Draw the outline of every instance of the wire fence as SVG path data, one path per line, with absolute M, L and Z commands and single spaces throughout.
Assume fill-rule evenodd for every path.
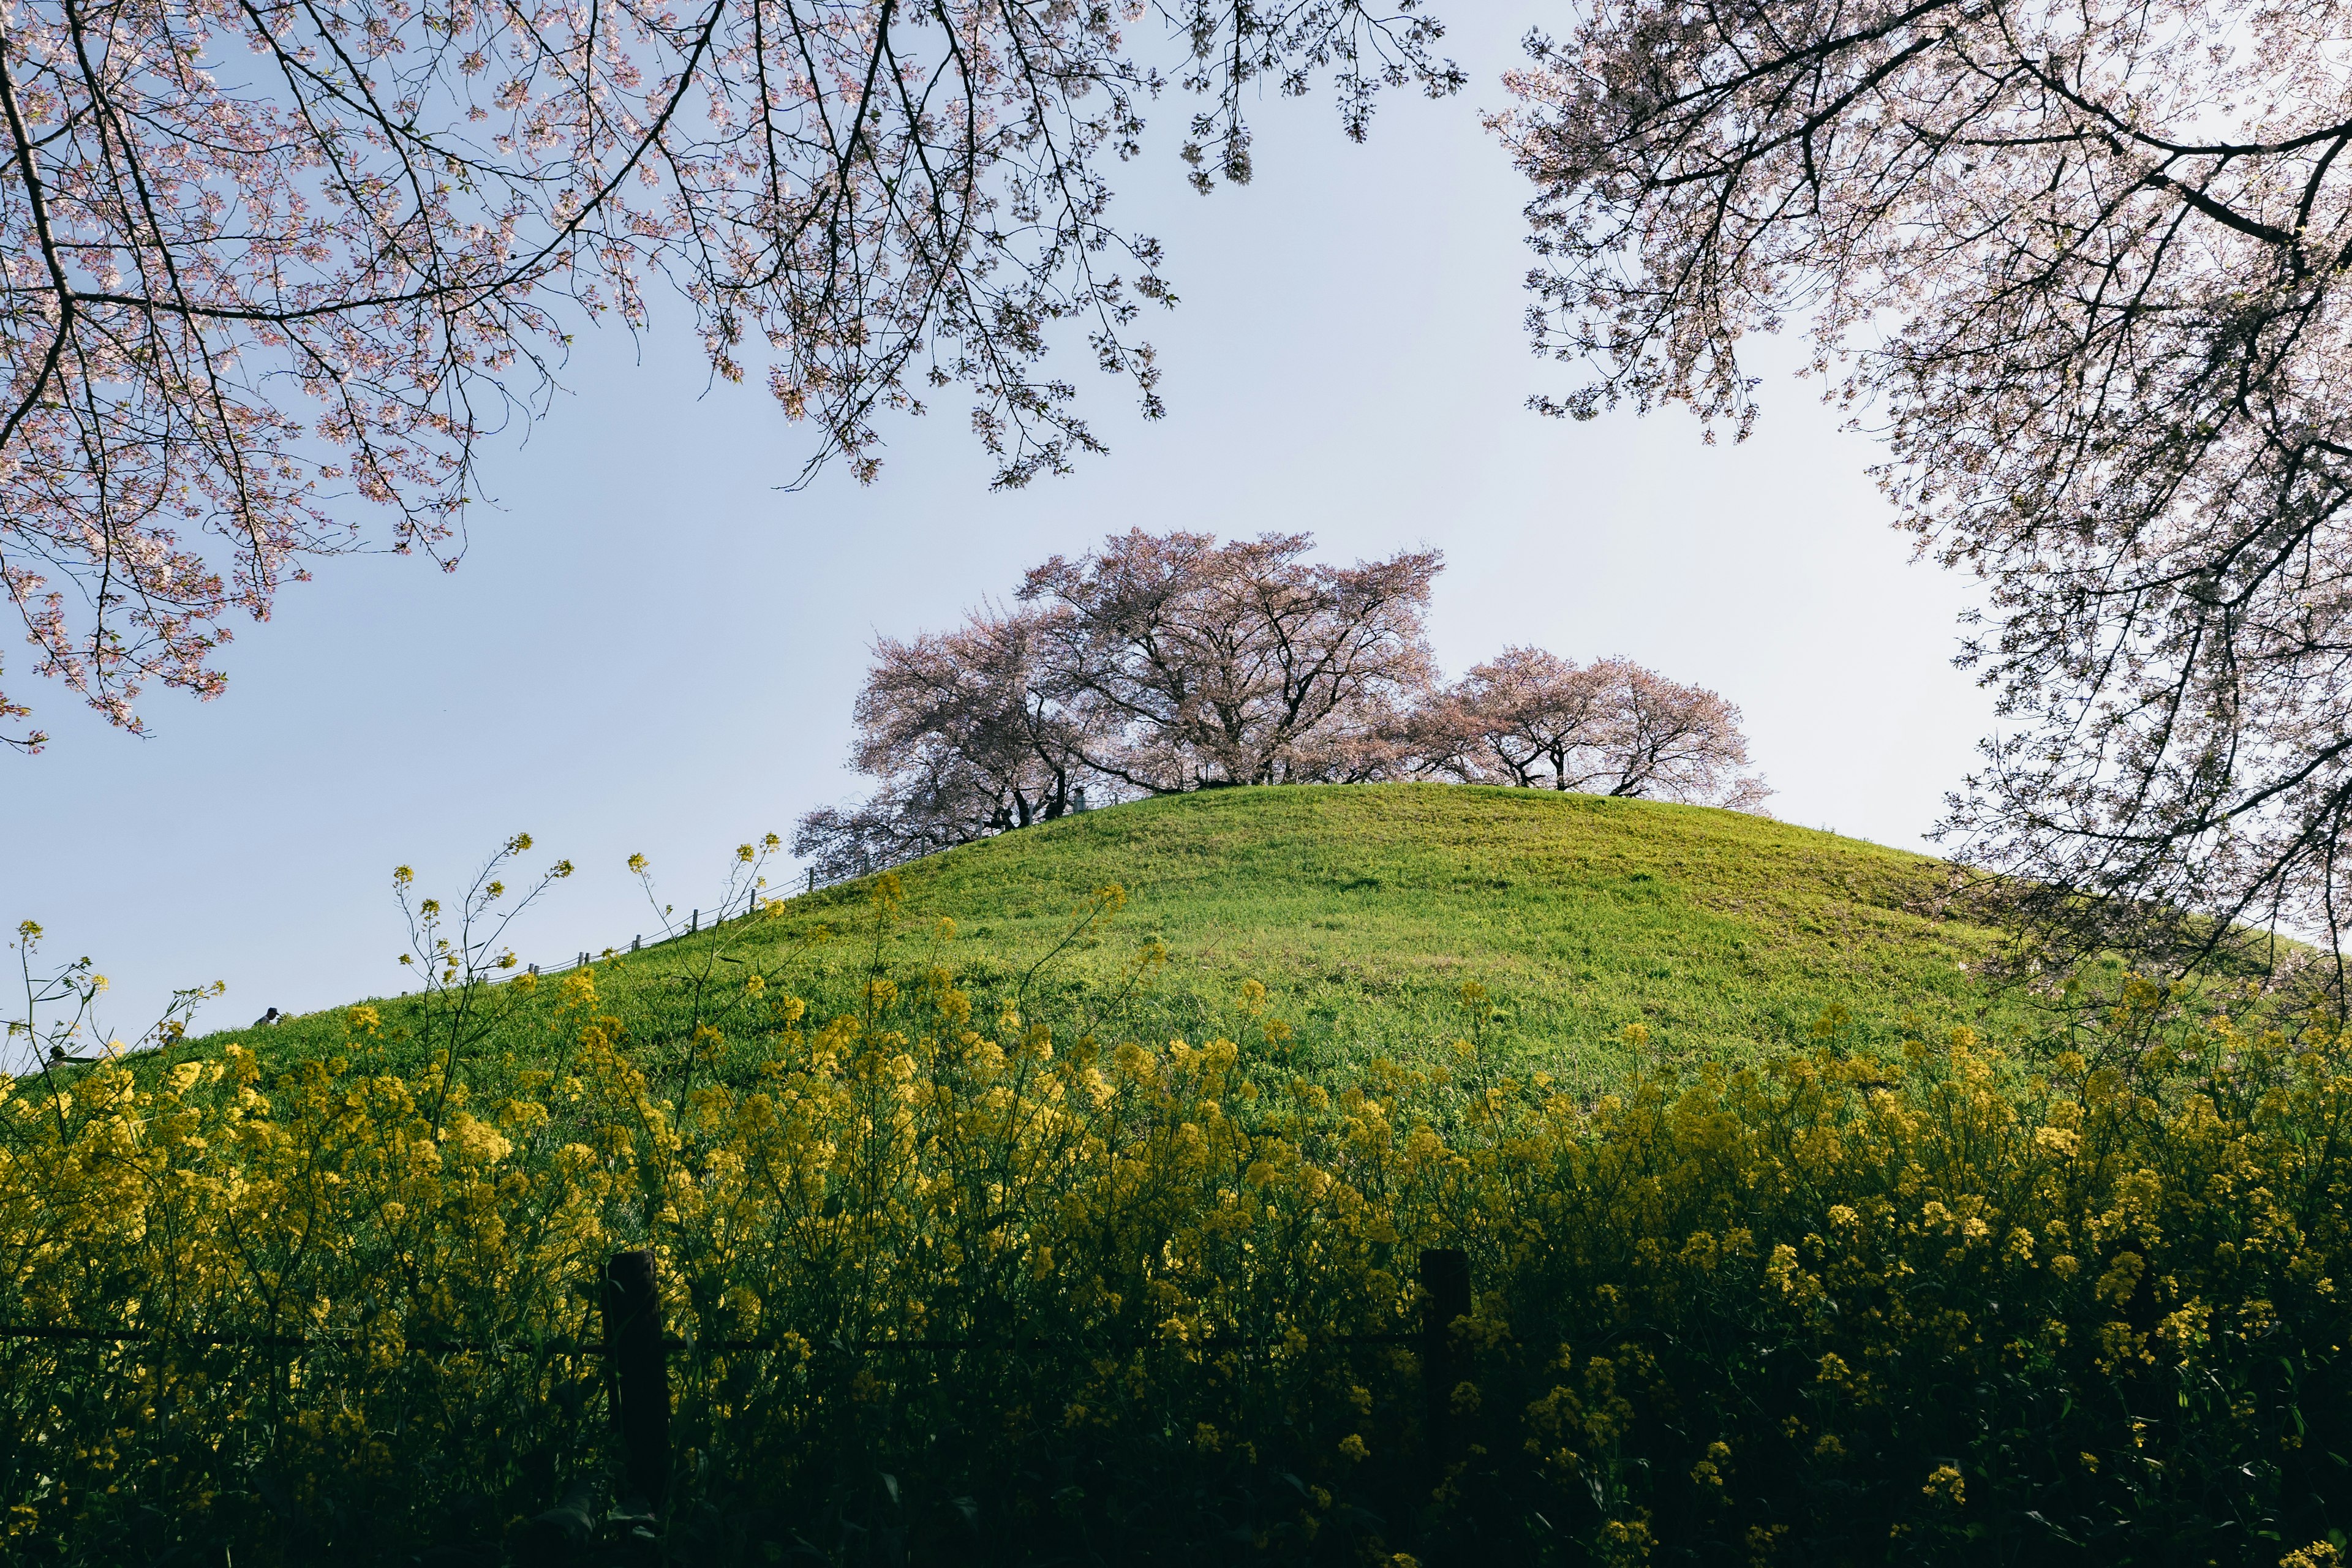
M 1097 1355 L 1108 1350 L 1197 1351 L 1203 1346 L 1296 1346 L 1297 1334 L 1217 1336 L 1207 1342 L 1158 1336 L 1072 1341 L 947 1339 L 814 1340 L 793 1334 L 756 1340 L 690 1340 L 662 1332 L 663 1309 L 652 1251 L 630 1250 L 614 1254 L 602 1270 L 602 1340 L 468 1341 L 430 1339 L 402 1342 L 397 1348 L 408 1353 L 599 1357 L 606 1362 L 623 1446 L 625 1475 L 640 1495 L 657 1504 L 670 1475 L 668 1357 L 679 1350 L 689 1355 L 825 1350 L 852 1354 L 923 1352 Z M 1450 1452 L 1451 1393 L 1469 1369 L 1466 1348 L 1456 1342 L 1455 1325 L 1474 1310 L 1467 1254 L 1459 1248 L 1423 1248 L 1418 1259 L 1423 1321 L 1417 1331 L 1304 1336 L 1306 1345 L 1341 1347 L 1381 1345 L 1414 1347 L 1420 1354 L 1433 1448 L 1442 1457 Z M 0 1341 L 102 1343 L 171 1343 L 250 1349 L 381 1348 L 385 1340 L 354 1333 L 324 1335 L 99 1329 L 69 1325 L 0 1325 Z
M 777 895 L 759 886 L 745 889 L 743 905 L 739 908 L 730 900 L 714 911 L 713 931 L 730 920 L 748 919 L 759 912 L 764 903 L 779 901 L 780 898 L 806 896 L 832 883 L 821 880 L 814 867 L 805 869 L 805 886 L 792 894 Z M 509 980 L 527 973 L 535 977 L 565 973 L 607 958 L 642 951 L 645 937 L 640 933 L 633 936 L 627 948 L 607 947 L 600 951 L 582 950 L 573 957 L 562 963 L 518 965 L 515 972 L 503 977 Z M 690 909 L 688 924 L 684 930 L 669 929 L 655 939 L 656 943 L 700 932 L 700 909 Z M 488 976 L 495 983 L 499 976 Z

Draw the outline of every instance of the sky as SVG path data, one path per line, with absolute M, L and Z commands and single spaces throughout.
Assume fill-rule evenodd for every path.
M 212 703 L 152 697 L 149 739 L 129 737 L 21 679 L 53 742 L 40 757 L 0 756 L 0 920 L 41 921 L 47 960 L 89 955 L 112 982 L 107 1022 L 130 1038 L 175 986 L 226 982 L 199 1028 L 399 991 L 405 933 L 391 895 L 394 865 L 413 864 L 421 891 L 453 895 L 507 836 L 532 833 L 531 866 L 564 856 L 578 866 L 511 932 L 526 962 L 620 944 L 654 924 L 625 858 L 642 851 L 676 907 L 713 905 L 731 847 L 861 791 L 845 764 L 852 704 L 874 638 L 945 626 L 1049 554 L 1081 552 L 1110 531 L 1310 531 L 1336 562 L 1433 544 L 1445 552 L 1429 629 L 1448 676 L 1519 643 L 1579 659 L 1622 654 L 1734 700 L 1782 819 L 1921 850 L 1991 720 L 1990 699 L 1950 663 L 1974 584 L 1913 559 L 1866 469 L 1879 453 L 1790 375 L 1793 345 L 1756 344 L 1765 414 L 1749 441 L 1710 447 L 1681 412 L 1563 423 L 1526 410 L 1530 393 L 1565 391 L 1570 372 L 1531 356 L 1523 329 L 1527 187 L 1482 126 L 1525 21 L 1497 5 L 1455 24 L 1447 49 L 1472 75 L 1465 94 L 1438 103 L 1393 94 L 1361 146 L 1344 140 L 1328 94 L 1258 107 L 1254 184 L 1195 195 L 1166 134 L 1122 174 L 1127 221 L 1161 238 L 1181 306 L 1142 329 L 1161 353 L 1167 416 L 1147 423 L 1072 342 L 1057 354 L 1112 449 L 1067 475 L 1001 494 L 956 403 L 888 426 L 885 469 L 864 488 L 837 469 L 786 493 L 813 446 L 757 385 L 711 387 L 682 308 L 658 304 L 649 334 L 584 334 L 547 417 L 486 452 L 487 489 L 460 570 L 380 554 L 327 560 L 226 651 L 228 690 Z M 1161 130 L 1181 129 L 1182 102 L 1160 106 Z

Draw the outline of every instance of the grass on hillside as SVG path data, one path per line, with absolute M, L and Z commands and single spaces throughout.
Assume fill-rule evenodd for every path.
M 0 1262 L 21 1336 L 0 1339 L 0 1559 L 65 1562 L 678 1562 L 982 1563 L 2099 1562 L 2336 1563 L 2352 1398 L 2344 1292 L 2352 1090 L 2337 1034 L 2205 1014 L 2145 980 L 2061 1051 L 2026 1000 L 1973 979 L 1997 937 L 1952 915 L 1948 869 L 1924 858 L 1719 811 L 1500 790 L 1385 786 L 1220 792 L 1117 808 L 992 840 L 564 975 L 352 1006 L 50 1079 L 0 1118 Z M 619 1250 L 658 1258 L 670 1449 L 626 1468 L 598 1331 L 598 1279 Z M 1443 1347 L 1411 1339 L 1426 1247 L 1458 1248 L 1475 1289 Z M 1774 1074 L 1629 1073 L 1627 1031 L 1639 1023 L 1644 1063 L 1783 1057 Z M 601 1506 L 650 1469 L 667 1511 Z M 1967 1021 L 2024 1052 L 1937 1035 Z
M 987 1007 L 1017 992 L 1038 962 L 1062 948 L 1027 984 L 1024 1010 L 1061 1028 L 1101 1016 L 1148 942 L 1164 942 L 1169 961 L 1104 1026 L 1155 1037 L 1241 1032 L 1243 982 L 1258 980 L 1296 1036 L 1281 1054 L 1297 1069 L 1346 1068 L 1379 1055 L 1412 1059 L 1471 1033 L 1507 1059 L 1544 1067 L 1587 1092 L 1620 1082 L 1633 1053 L 1675 1064 L 1753 1057 L 1811 1042 L 1827 1015 L 1843 1043 L 1865 1047 L 1964 1023 L 2007 1036 L 2034 1026 L 2032 1003 L 1978 979 L 1999 939 L 1955 912 L 1952 869 L 1926 858 L 1750 816 L 1645 801 L 1488 787 L 1392 784 L 1227 789 L 1118 805 L 963 847 L 900 868 L 907 906 L 883 962 L 901 971 L 946 961 Z M 754 968 L 823 1014 L 850 1008 L 874 956 L 863 928 L 871 889 L 861 881 L 789 900 L 775 911 L 597 964 L 598 996 L 641 1049 L 672 1047 Z M 517 1005 L 477 1057 L 533 1058 L 544 1048 L 536 1005 Z M 331 1049 L 344 1037 L 340 1009 L 271 1031 L 273 1056 Z M 1127 908 L 1068 942 L 1074 909 L 1109 882 L 1127 889 Z M 415 999 L 377 1001 L 394 1036 L 415 1018 Z M 958 939 L 934 952 L 938 916 L 956 921 Z

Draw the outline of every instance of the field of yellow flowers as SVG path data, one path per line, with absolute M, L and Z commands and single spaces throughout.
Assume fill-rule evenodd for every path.
M 332 1055 L 274 1065 L 247 1047 L 16 1080 L 0 1104 L 0 1548 L 12 1561 L 85 1563 L 2333 1563 L 2352 1520 L 2352 1383 L 2346 1356 L 2352 1070 L 2336 1038 L 2184 1016 L 2147 985 L 2066 1047 L 2001 1051 L 1961 1030 L 1888 1057 L 1822 1047 L 1764 1069 L 1643 1076 L 1596 1100 L 1494 1063 L 1469 1039 L 1446 1061 L 1311 1081 L 1282 1068 L 1278 1027 L 1245 995 L 1232 1040 L 1143 1040 L 975 1005 L 940 947 L 899 968 L 878 939 L 854 995 L 824 1007 L 750 973 L 677 1050 L 640 1050 L 584 969 L 546 988 L 547 1053 L 527 1063 L 419 1053 L 359 1007 Z M 606 1259 L 652 1251 L 669 1344 L 670 1468 L 654 1500 L 625 1488 L 598 1302 Z M 1417 1339 L 1421 1248 L 1466 1252 L 1474 1293 L 1435 1367 Z

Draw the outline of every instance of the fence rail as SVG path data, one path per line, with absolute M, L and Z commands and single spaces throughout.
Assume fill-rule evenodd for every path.
M 633 1250 L 614 1254 L 604 1268 L 601 1308 L 603 1341 L 404 1341 L 399 1347 L 407 1353 L 550 1354 L 607 1357 L 628 1483 L 646 1501 L 658 1507 L 669 1471 L 668 1354 L 767 1352 L 785 1348 L 787 1340 L 687 1340 L 660 1331 L 661 1304 L 651 1251 Z M 1304 1337 L 1309 1345 L 1412 1345 L 1420 1349 L 1432 1455 L 1441 1466 L 1455 1453 L 1451 1405 L 1454 1389 L 1470 1370 L 1452 1328 L 1473 1309 L 1467 1254 L 1456 1248 L 1424 1248 L 1418 1254 L 1423 1319 L 1419 1331 Z M 1191 1341 L 1165 1338 L 1101 1341 L 1030 1339 L 994 1341 L 955 1339 L 796 1340 L 798 1343 L 844 1353 L 935 1351 L 1097 1354 L 1108 1350 L 1181 1349 L 1296 1343 L 1298 1335 L 1246 1335 Z M 0 1325 L 0 1340 L 111 1343 L 157 1342 L 281 1349 L 385 1344 L 359 1334 L 319 1335 L 152 1331 L 58 1325 Z
M 129 1344 L 188 1344 L 280 1349 L 393 1347 L 412 1354 L 542 1354 L 600 1356 L 613 1352 L 604 1341 L 532 1340 L 375 1340 L 361 1334 L 309 1335 L 126 1329 L 99 1329 L 50 1325 L 0 1325 L 0 1340 L 48 1341 Z M 1225 1348 L 1289 1344 L 1297 1335 L 1216 1335 L 1198 1340 L 1173 1339 L 1163 1335 L 1118 1339 L 1044 1339 L 982 1340 L 925 1338 L 842 1339 L 836 1336 L 740 1340 L 664 1336 L 663 1350 L 709 1353 L 764 1352 L 806 1345 L 814 1349 L 866 1354 L 894 1351 L 1019 1352 L 1051 1350 L 1076 1354 L 1117 1350 Z M 1422 1331 L 1370 1334 L 1304 1334 L 1308 1345 L 1420 1344 L 1426 1337 Z
M 520 972 L 535 976 L 561 973 L 593 963 L 604 954 L 641 952 L 644 937 L 638 932 L 625 950 L 611 946 L 599 952 L 583 950 L 569 962 L 550 964 L 533 963 L 520 967 Z M 730 920 L 747 919 L 758 912 L 761 904 L 761 888 L 747 889 L 744 906 L 738 910 L 731 903 L 723 903 L 714 913 L 713 931 Z M 797 892 L 786 895 L 771 893 L 771 899 L 803 897 L 817 891 L 821 884 L 814 867 L 806 871 L 806 886 Z M 685 932 L 667 931 L 656 942 L 699 933 L 699 911 L 698 908 L 690 910 L 688 928 Z

